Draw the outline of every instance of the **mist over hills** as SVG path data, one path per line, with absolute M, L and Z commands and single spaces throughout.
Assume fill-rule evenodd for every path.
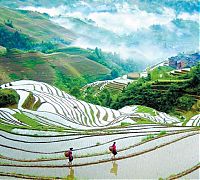
M 104 51 L 120 53 L 120 57 L 125 60 L 130 59 L 133 61 L 141 61 L 146 65 L 152 64 L 159 61 L 182 52 L 192 52 L 198 49 L 199 36 L 198 31 L 198 17 L 199 1 L 175 1 L 171 2 L 167 1 L 142 1 L 144 0 L 130 1 L 126 0 L 122 1 L 114 0 L 116 1 L 93 1 L 89 0 L 85 1 L 79 1 L 72 0 L 68 1 L 40 1 L 16 1 L 13 3 L 9 3 L 9 1 L 0 1 L 0 4 L 7 6 L 49 14 L 51 21 L 69 30 L 77 35 L 77 38 L 69 45 L 85 48 L 92 48 L 99 47 Z
M 200 63 L 199 40 L 199 1 L 193 0 L 71 0 L 0 0 L 0 129 L 1 133 L 0 154 L 0 178 L 43 179 L 176 179 L 199 179 L 199 153 L 195 150 L 199 147 L 200 113 Z M 70 154 L 74 157 L 74 161 L 70 162 L 72 158 Z M 120 162 L 118 171 L 118 159 Z

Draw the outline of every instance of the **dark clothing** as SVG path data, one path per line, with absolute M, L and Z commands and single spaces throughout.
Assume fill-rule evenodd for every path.
M 72 151 L 71 150 L 67 151 L 69 152 L 69 162 L 72 162 L 73 160 Z
M 70 150 L 67 152 L 69 153 L 69 157 L 72 157 L 72 151 Z
M 113 148 L 112 152 L 115 156 L 117 154 L 116 147 L 116 145 L 114 143 L 112 146 Z
M 113 149 L 112 153 L 115 155 L 117 154 L 117 151 Z
M 69 162 L 72 162 L 73 160 L 73 156 L 69 157 Z

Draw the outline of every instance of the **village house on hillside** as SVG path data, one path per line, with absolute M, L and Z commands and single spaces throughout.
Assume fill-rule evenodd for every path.
M 180 55 L 169 58 L 169 66 L 170 66 L 177 69 L 189 68 L 196 65 L 200 60 L 200 54 L 198 53 L 194 53 L 189 55 L 185 54 L 180 54 Z
M 127 77 L 129 79 L 131 79 L 136 80 L 140 78 L 140 74 L 136 72 L 132 73 L 129 73 Z

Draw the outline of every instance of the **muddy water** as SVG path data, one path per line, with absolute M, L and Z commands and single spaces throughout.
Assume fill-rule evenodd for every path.
M 61 176 L 59 177 L 74 176 L 79 178 L 94 179 L 125 179 L 129 178 L 134 179 L 157 179 L 160 177 L 166 178 L 172 174 L 175 174 L 183 171 L 195 165 L 199 162 L 199 134 L 182 140 L 154 151 L 135 157 L 118 161 L 95 165 L 90 166 L 78 167 L 72 169 L 66 168 L 18 168 L 4 167 L 0 167 L 0 171 L 4 171 L 36 175 L 47 176 Z M 198 173 L 194 172 L 185 177 L 190 178 L 198 179 Z

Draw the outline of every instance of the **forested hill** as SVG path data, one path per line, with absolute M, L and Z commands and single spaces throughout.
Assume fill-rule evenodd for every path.
M 151 80 L 151 76 L 145 79 L 141 79 L 131 84 L 124 89 L 113 103 L 111 103 L 111 107 L 118 109 L 125 106 L 138 104 L 139 105 L 143 105 L 154 108 L 160 111 L 180 115 L 184 115 L 189 118 L 193 115 L 200 113 L 200 62 L 198 65 L 192 68 L 191 72 L 180 76 L 179 78 L 173 79 L 163 80 L 165 79 L 159 80 Z
M 148 76 L 145 78 L 143 77 L 128 83 L 128 85 L 122 83 L 122 79 L 118 81 L 116 80 L 109 83 L 107 81 L 99 82 L 94 83 L 84 88 L 81 98 L 88 102 L 116 109 L 122 108 L 126 106 L 140 105 L 147 106 L 156 110 L 176 115 L 180 118 L 184 117 L 188 120 L 193 116 L 200 113 L 200 59 L 196 59 L 196 66 L 192 66 L 190 72 L 189 69 L 176 70 L 169 66 L 161 66 L 154 69 L 148 72 Z

